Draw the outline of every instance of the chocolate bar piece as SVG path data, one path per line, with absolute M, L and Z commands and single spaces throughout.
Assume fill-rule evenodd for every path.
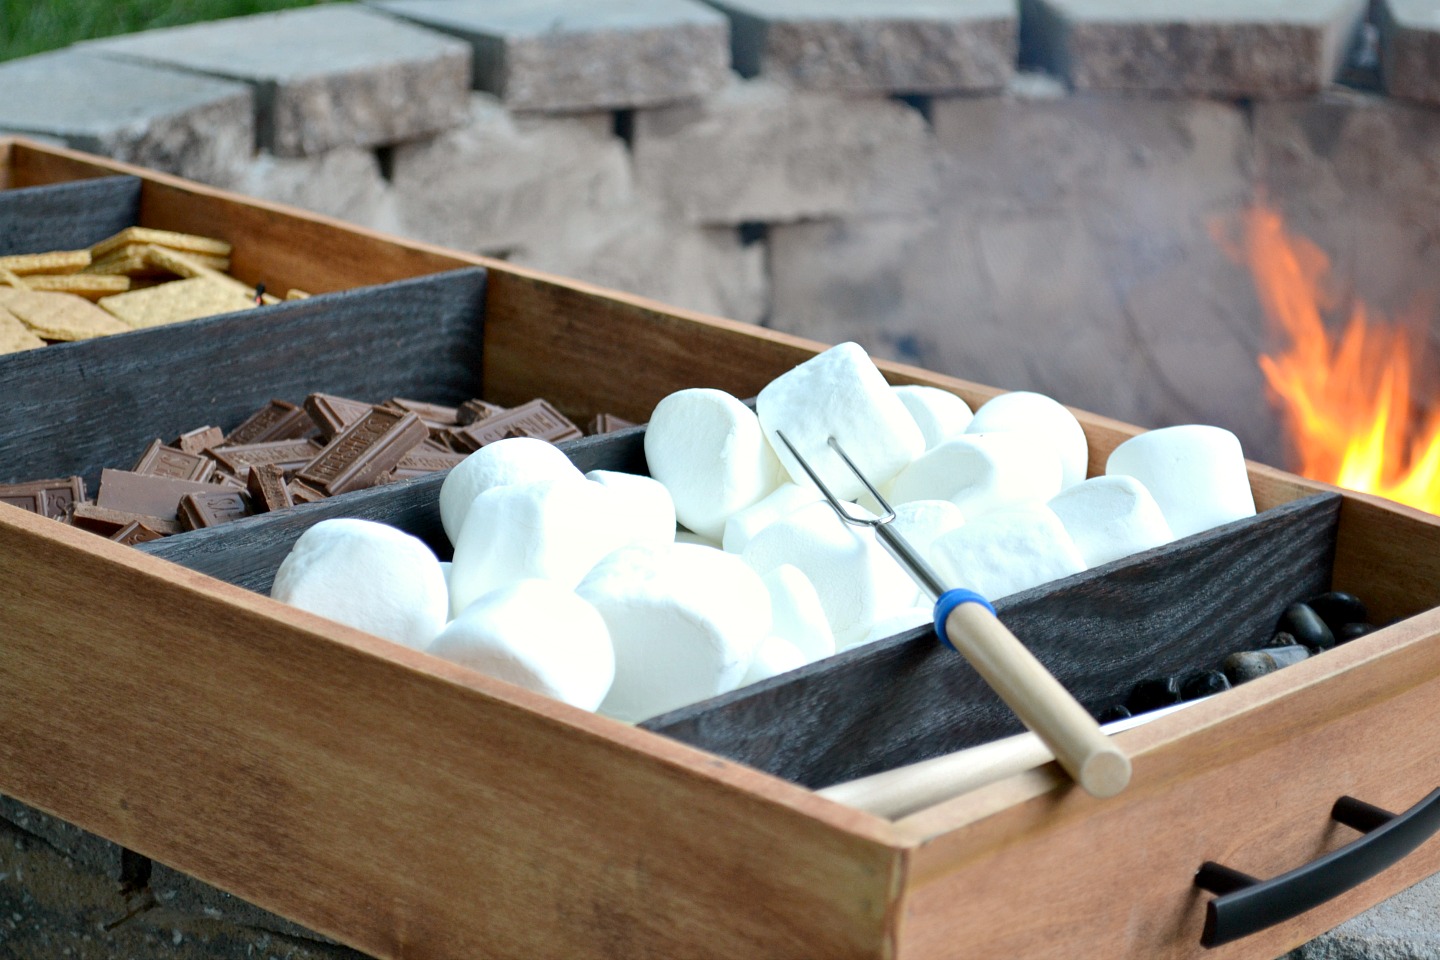
M 397 397 L 393 397 L 384 405 L 401 411 L 416 413 L 430 428 L 459 425 L 457 408 L 443 405 L 423 402 Z
M 225 489 L 243 490 L 247 489 L 246 482 L 222 468 L 217 468 L 208 481 L 213 485 Z
M 428 436 L 428 429 L 415 413 L 400 414 L 383 408 L 373 408 L 365 416 L 347 427 L 296 474 L 296 478 L 331 496 L 368 486 L 391 471 L 403 457 Z
M 611 433 L 637 425 L 634 423 L 609 413 L 600 413 L 587 424 L 586 434 L 591 436 Z
M 164 445 L 161 440 L 155 439 L 132 468 L 132 472 L 149 475 L 169 477 L 185 480 L 207 481 L 215 469 L 215 461 L 199 453 L 188 453 L 181 449 Z
M 293 503 L 297 505 L 318 502 L 326 499 L 326 495 L 321 491 L 300 480 L 293 479 L 285 485 Z
M 209 448 L 222 444 L 224 440 L 224 432 L 217 426 L 206 426 L 180 435 L 172 446 L 177 448 L 187 453 L 200 453 Z
M 267 512 L 287 508 L 294 504 L 287 488 L 283 470 L 280 466 L 272 464 L 261 464 L 250 469 L 247 486 L 252 505 L 258 512 Z
M 495 414 L 504 412 L 506 408 L 476 398 L 464 402 L 457 410 L 457 423 L 461 425 L 468 425 L 477 421 L 485 419 Z
M 450 469 L 466 459 L 467 455 L 453 452 L 437 452 L 424 448 L 417 447 L 399 461 L 396 466 L 396 471 L 408 471 L 407 475 L 436 472 Z
M 185 531 L 220 525 L 251 513 L 249 497 L 242 491 L 220 490 L 213 492 L 187 494 L 180 499 L 177 512 L 180 524 Z
M 544 399 L 535 399 L 519 406 L 491 416 L 451 432 L 451 436 L 471 452 L 497 440 L 513 437 L 531 437 L 555 443 L 581 437 L 581 430 Z
M 144 521 L 134 520 L 111 535 L 110 539 L 126 545 L 131 545 L 161 538 L 165 535 L 148 525 Z
M 186 494 L 212 492 L 215 486 L 206 483 L 105 468 L 102 472 L 97 498 L 97 505 L 104 508 L 171 521 L 176 521 L 178 500 Z
M 318 393 L 308 395 L 304 402 L 304 407 L 311 419 L 327 442 L 343 431 L 345 427 L 359 419 L 372 409 L 372 405 L 347 398 Z
M 180 525 L 174 520 L 166 520 L 126 511 L 110 509 L 86 502 L 79 502 L 74 506 L 71 522 L 74 526 L 110 537 L 130 524 L 137 521 L 165 536 L 180 532 Z
M 224 444 L 232 446 L 301 438 L 310 431 L 313 422 L 303 408 L 281 400 L 272 400 L 269 404 L 244 421 L 225 437 Z
M 210 454 L 227 470 L 238 478 L 244 478 L 251 467 L 268 464 L 278 465 L 287 472 L 294 472 L 312 460 L 322 449 L 321 445 L 310 439 L 292 439 L 240 445 L 225 444 L 211 449 Z
M 83 478 L 76 476 L 64 478 L 48 479 L 15 484 L 0 485 L 0 502 L 7 503 L 52 519 L 67 521 L 74 504 L 85 500 L 86 492 Z

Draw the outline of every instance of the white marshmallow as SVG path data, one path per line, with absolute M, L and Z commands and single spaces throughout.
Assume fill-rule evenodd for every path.
M 929 562 L 933 542 L 941 536 L 963 525 L 965 521 L 964 514 L 956 505 L 947 500 L 916 500 L 894 506 L 895 517 L 891 522 L 892 528 L 903 537 L 922 558 Z M 917 583 L 914 602 L 921 605 L 930 599 Z
M 920 385 L 903 385 L 892 388 L 915 420 L 924 437 L 926 450 L 932 449 L 941 443 L 965 432 L 974 415 L 968 404 L 960 397 L 943 389 Z
M 798 668 L 805 665 L 808 661 L 798 648 L 788 640 L 772 634 L 761 641 L 743 678 L 738 686 L 746 686 Z
M 533 438 L 506 438 L 486 445 L 451 469 L 442 484 L 439 501 L 442 524 L 452 544 L 457 543 L 459 534 L 471 504 L 477 496 L 489 489 L 515 483 L 566 478 L 578 478 L 582 475 L 565 454 L 548 442 Z
M 1063 491 L 1048 503 L 1070 534 L 1087 566 L 1093 567 L 1168 543 L 1175 538 L 1156 501 L 1140 481 L 1128 476 L 1104 476 L 1088 479 Z
M 823 499 L 819 491 L 809 480 L 803 484 L 788 482 L 782 484 L 774 491 L 759 501 L 733 514 L 726 520 L 722 544 L 727 552 L 740 554 L 753 536 L 765 527 L 804 506 Z
M 458 616 L 467 605 L 488 592 L 521 580 L 535 578 L 553 580 L 566 589 L 573 589 L 599 559 L 626 542 L 629 536 L 612 490 L 582 478 L 509 484 L 489 489 L 475 498 L 456 543 L 450 579 L 452 615 Z
M 1082 427 L 1071 412 L 1052 398 L 1034 392 L 1018 391 L 997 396 L 981 406 L 965 430 L 970 434 L 1010 432 L 1018 432 L 1031 435 L 1038 444 L 1055 449 L 1062 462 L 1062 489 L 1085 480 L 1088 464 L 1088 444 Z
M 614 652 L 605 622 L 596 609 L 573 592 L 548 580 L 523 580 L 484 595 L 471 604 L 437 636 L 426 652 L 589 711 L 597 708 L 612 684 L 615 668 Z
M 760 577 L 737 557 L 709 548 L 683 544 L 634 544 L 611 553 L 593 568 L 576 590 L 601 613 L 609 629 L 616 656 L 616 677 L 600 709 L 602 713 L 627 721 L 638 721 L 735 688 L 746 672 L 757 646 L 770 632 L 770 598 Z
M 697 545 L 715 549 L 722 549 L 721 543 L 678 526 L 674 532 L 673 542 L 685 544 Z
M 656 406 L 645 433 L 644 448 L 651 475 L 666 486 L 672 496 L 678 521 L 692 531 L 713 540 L 721 540 L 727 516 L 761 499 L 780 483 L 780 468 L 762 433 L 756 415 L 740 401 L 718 389 L 696 388 L 671 393 Z
M 271 590 L 272 598 L 418 650 L 424 648 L 446 624 L 446 576 L 432 551 L 419 539 L 387 525 L 358 519 L 323 520 L 302 533 L 278 569 Z
M 763 580 L 770 594 L 772 618 L 772 635 L 783 638 L 799 650 L 807 663 L 833 654 L 836 650 L 834 638 L 818 593 L 809 578 L 798 568 L 790 564 L 781 564 L 763 576 Z
M 859 646 L 874 642 L 906 632 L 918 626 L 933 624 L 935 609 L 931 606 L 918 606 L 889 616 L 871 625 L 867 633 L 855 646 Z
M 617 496 L 616 502 L 622 518 L 631 529 L 631 542 L 669 543 L 675 539 L 676 519 L 673 501 L 666 487 L 654 478 L 628 473 L 604 470 L 593 470 L 583 476 L 613 491 Z
M 782 431 L 829 488 L 840 499 L 851 500 L 865 488 L 826 442 L 833 435 L 856 465 L 877 487 L 889 480 L 924 451 L 924 438 L 910 413 L 859 344 L 844 343 L 827 350 L 781 375 L 761 390 L 755 403 L 760 423 L 791 479 L 800 484 L 809 483 L 807 474 L 776 435 Z
M 1046 501 L 1061 490 L 1062 464 L 1054 447 L 1037 441 L 1034 436 L 1020 433 L 968 434 L 946 442 L 923 455 L 896 477 L 891 489 L 892 503 L 900 504 L 918 500 L 944 499 L 953 502 L 968 520 L 992 510 L 1027 501 Z
M 1106 474 L 1135 477 L 1151 492 L 1176 538 L 1185 537 L 1231 521 L 1255 515 L 1256 510 L 1240 443 L 1236 436 L 1224 428 L 1202 425 L 1183 425 L 1153 430 L 1133 437 L 1117 446 L 1107 461 Z
M 971 589 L 992 601 L 1029 588 L 1083 571 L 1086 565 L 1056 514 L 1042 503 L 1028 503 L 993 512 L 970 520 L 963 526 L 937 539 L 932 546 L 932 560 L 937 572 L 948 586 Z
M 843 523 L 826 502 L 807 505 L 760 531 L 742 552 L 743 560 L 764 576 L 785 563 L 798 567 L 813 583 L 839 649 L 852 644 L 864 635 L 872 622 L 912 605 L 916 584 L 877 540 L 871 530 Z

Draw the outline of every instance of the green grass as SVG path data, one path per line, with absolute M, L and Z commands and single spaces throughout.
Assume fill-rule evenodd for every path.
M 326 0 L 0 0 L 0 61 L 63 47 L 78 41 L 162 27 L 311 5 Z

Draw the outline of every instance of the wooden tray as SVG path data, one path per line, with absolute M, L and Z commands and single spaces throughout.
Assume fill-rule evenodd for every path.
M 378 956 L 751 957 L 1198 957 L 1207 895 L 1191 881 L 1208 859 L 1263 877 L 1287 870 L 1353 838 L 1327 816 L 1342 793 L 1397 811 L 1411 806 L 1440 779 L 1429 736 L 1440 714 L 1440 520 L 1347 492 L 1332 522 L 1327 501 L 1298 502 L 1331 489 L 1255 465 L 1251 484 L 1267 520 L 1296 519 L 1307 546 L 1273 568 L 1319 579 L 1305 555 L 1334 541 L 1333 585 L 1364 595 L 1377 618 L 1407 620 L 1120 737 L 1136 771 L 1128 791 L 1102 802 L 1077 791 L 1047 766 L 892 822 L 843 807 L 794 782 L 654 732 L 611 722 L 271 601 L 257 593 L 10 507 L 0 508 L 0 791 Z M 745 397 L 816 349 L 803 341 L 376 234 L 56 149 L 0 141 L 0 182 L 17 188 L 121 173 L 141 177 L 141 221 L 245 241 L 252 263 L 236 270 L 321 292 L 469 266 L 486 267 L 482 376 L 487 398 L 514 403 L 545 393 L 574 417 L 606 410 L 639 421 L 671 389 L 708 384 Z M 1223 957 L 1275 956 L 1440 867 L 1440 843 L 1431 841 L 1389 870 L 1304 915 L 1209 953 Z M 895 364 L 881 365 L 893 382 L 934 383 L 979 404 L 997 391 Z M 1082 413 L 1095 468 L 1133 428 Z M 910 656 L 904 637 L 873 656 Z M 425 501 L 424 478 L 399 493 Z

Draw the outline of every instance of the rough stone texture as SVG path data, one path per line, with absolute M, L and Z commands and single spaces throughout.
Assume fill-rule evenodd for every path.
M 1431 0 L 1380 0 L 1376 5 L 1376 21 L 1380 31 L 1381 69 L 1386 91 L 1392 95 L 1432 103 L 1440 103 L 1440 7 Z
M 844 98 L 821 94 L 791 92 L 771 81 L 737 81 L 722 93 L 699 104 L 642 112 L 636 115 L 634 153 L 637 184 L 647 194 L 661 196 L 681 219 L 695 224 L 732 225 L 754 221 L 776 223 L 814 217 L 922 212 L 935 198 L 936 155 L 923 116 L 906 105 L 886 98 Z
M 1436 923 L 1440 914 L 1440 875 L 1422 881 L 1286 955 L 1282 960 L 1440 960 L 1440 926 Z
M 469 85 L 470 49 L 465 43 L 350 5 L 327 5 L 159 30 L 79 45 L 81 49 L 124 60 L 162 65 L 205 75 L 243 81 L 255 87 L 258 143 L 279 156 L 312 155 L 337 146 L 371 146 L 394 143 L 446 129 L 463 120 Z
M 351 949 L 308 935 L 290 935 L 195 913 L 158 902 L 149 886 L 124 885 L 79 859 L 72 858 L 43 839 L 0 820 L 0 956 L 8 958 L 73 958 L 77 960 L 110 960 L 117 957 L 141 957 L 168 960 L 363 960 L 365 956 Z
M 113 881 L 119 882 L 124 872 L 124 848 L 62 820 L 6 796 L 0 795 L 0 819 L 39 840 L 79 865 Z
M 1267 98 L 1316 92 L 1336 75 L 1366 9 L 1366 0 L 1208 0 L 1204 3 L 1178 4 L 1164 0 L 1022 0 L 1024 27 L 1021 56 L 1067 78 L 1076 89 L 1156 92 Z
M 73 147 L 212 183 L 228 183 L 253 152 L 254 132 L 252 93 L 245 85 L 104 59 L 69 49 L 0 64 L 0 131 L 55 138 Z
M 148 885 L 157 906 L 183 915 L 279 934 L 293 939 L 338 946 L 334 941 L 244 900 L 161 864 L 153 862 Z
M 1291 230 L 1309 238 L 1329 257 L 1335 306 L 1331 318 L 1337 326 L 1355 303 L 1363 302 L 1370 318 L 1412 322 L 1430 329 L 1432 346 L 1440 348 L 1440 259 L 1440 167 L 1434 162 L 1440 138 L 1440 113 L 1423 107 L 1366 95 L 1333 93 L 1313 101 L 1259 105 L 1253 114 L 1259 178 Z
M 393 151 L 391 176 L 399 230 L 410 235 L 467 251 L 508 256 L 518 250 L 527 250 L 563 231 L 581 232 L 626 210 L 633 196 L 625 144 L 612 133 L 609 114 L 557 118 L 510 114 L 491 94 L 472 95 L 468 123 L 430 141 L 399 146 Z
M 233 189 L 251 196 L 295 206 L 374 228 L 392 230 L 398 226 L 391 193 L 374 152 L 354 147 L 341 147 L 312 157 L 298 158 L 278 158 L 268 153 L 261 153 L 232 184 Z
M 802 88 L 850 93 L 937 93 L 1001 88 L 1014 70 L 1018 33 L 1017 7 L 1013 0 L 707 0 L 731 17 L 735 68 L 743 75 L 772 78 Z
M 373 7 L 456 36 L 473 45 L 475 88 L 495 94 L 515 110 L 574 111 L 644 107 L 707 95 L 722 86 L 729 75 L 728 27 L 724 18 L 693 0 L 497 0 L 374 0 Z
M 744 242 L 735 228 L 699 228 L 675 222 L 652 204 L 639 203 L 619 216 L 555 223 L 550 237 L 517 252 L 511 259 L 517 263 L 655 299 L 674 306 L 747 322 L 759 322 L 767 310 L 769 289 L 765 269 L 764 244 Z

